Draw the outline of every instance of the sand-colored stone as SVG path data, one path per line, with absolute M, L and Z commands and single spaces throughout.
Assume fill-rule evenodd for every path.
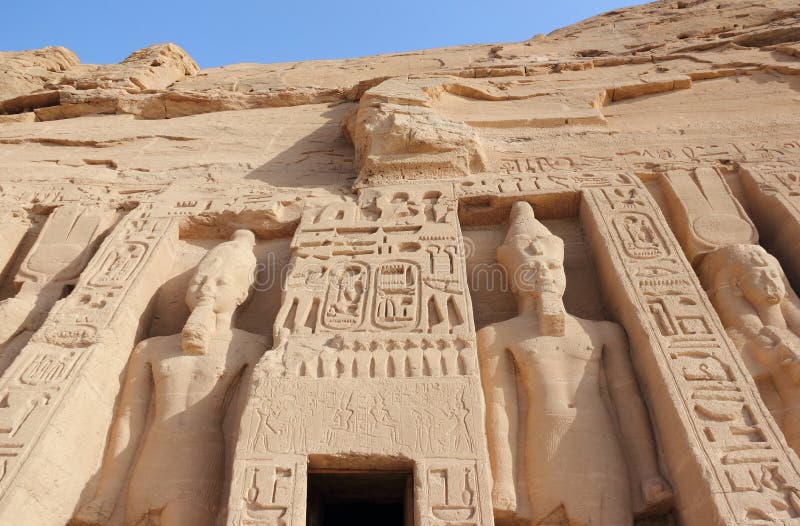
M 100 525 L 108 523 L 127 483 L 127 498 L 124 503 L 126 525 L 157 520 L 164 526 L 188 524 L 214 525 L 225 468 L 225 419 L 236 421 L 241 404 L 231 403 L 240 381 L 249 379 L 254 366 L 266 349 L 264 338 L 232 327 L 234 312 L 248 297 L 256 266 L 256 259 L 252 252 L 255 240 L 251 231 L 238 230 L 232 239 L 211 249 L 199 263 L 186 293 L 186 301 L 192 312 L 181 334 L 144 340 L 132 352 L 96 496 L 79 511 L 72 523 L 78 525 Z
M 111 210 L 96 209 L 92 210 L 79 206 L 64 206 L 53 211 L 40 231 L 34 244 L 21 263 L 14 281 L 19 288 L 15 295 L 0 302 L 0 318 L 3 322 L 0 331 L 0 371 L 4 371 L 15 359 L 19 351 L 41 325 L 52 307 L 74 284 L 101 240 L 116 219 L 116 213 Z
M 765 400 L 782 429 L 789 445 L 797 451 L 800 447 L 800 413 L 797 405 L 800 400 L 797 390 L 799 380 L 797 364 L 800 359 L 800 300 L 789 284 L 778 261 L 761 247 L 754 245 L 730 245 L 706 257 L 700 271 L 711 299 L 730 337 L 739 347 L 751 373 L 754 377 Z
M 45 101 L 49 103 L 57 102 L 59 95 L 51 90 L 45 90 L 46 85 L 57 80 L 63 72 L 78 64 L 80 59 L 71 51 L 62 47 L 49 47 L 41 49 L 18 52 L 5 51 L 0 53 L 0 69 L 3 73 L 0 83 L 0 113 L 19 113 L 27 111 L 39 106 Z
M 563 262 L 563 241 L 536 220 L 529 204 L 522 202 L 513 205 L 506 242 L 498 249 L 498 259 L 506 271 L 519 304 L 519 315 L 511 320 L 487 326 L 477 334 L 487 408 L 487 432 L 494 474 L 493 501 L 498 513 L 509 513 L 538 525 L 561 509 L 567 522 L 582 524 L 632 524 L 634 510 L 632 489 L 637 501 L 636 512 L 647 513 L 671 507 L 672 494 L 669 485 L 659 474 L 649 420 L 631 366 L 626 335 L 619 325 L 567 316 L 561 300 L 566 284 Z M 528 497 L 527 505 L 520 505 L 524 497 L 516 491 L 517 484 Z M 614 420 L 620 427 L 620 437 L 615 429 Z M 608 393 L 601 393 L 601 382 Z
M 800 522 L 800 463 L 797 446 L 800 255 L 800 9 L 792 0 L 664 1 L 613 11 L 523 42 L 464 46 L 350 59 L 276 64 L 236 64 L 203 70 L 176 44 L 153 44 L 112 65 L 83 64 L 66 48 L 0 52 L 0 504 L 0 524 L 303 526 L 342 522 L 426 526 L 559 525 L 788 525 Z

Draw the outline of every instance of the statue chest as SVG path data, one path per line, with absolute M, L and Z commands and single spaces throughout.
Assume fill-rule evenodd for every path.
M 208 393 L 219 388 L 224 389 L 234 377 L 233 373 L 227 368 L 224 360 L 217 359 L 212 355 L 196 356 L 178 355 L 161 359 L 152 365 L 153 376 L 157 389 L 166 393 L 184 390 Z
M 514 357 L 518 370 L 527 383 L 538 384 L 547 384 L 550 380 L 565 381 L 579 381 L 589 376 L 598 376 L 600 368 L 600 361 L 602 354 L 602 347 L 594 344 L 589 338 L 536 337 L 513 345 L 509 349 Z

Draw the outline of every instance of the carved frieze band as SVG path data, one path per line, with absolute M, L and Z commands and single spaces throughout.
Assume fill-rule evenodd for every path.
M 715 138 L 680 144 L 648 144 L 618 151 L 568 153 L 519 157 L 513 156 L 502 156 L 499 167 L 499 172 L 504 175 L 519 175 L 542 174 L 555 171 L 574 172 L 586 171 L 592 174 L 601 171 L 653 169 L 656 165 L 667 168 L 684 167 L 691 167 L 706 163 L 789 162 L 800 159 L 800 141 L 791 136 L 776 136 L 772 140 L 755 142 L 739 141 L 735 142 L 719 141 Z
M 733 524 L 794 523 L 800 516 L 800 471 L 796 456 L 792 454 L 760 398 L 736 349 L 726 336 L 720 322 L 658 208 L 645 190 L 638 188 L 623 192 L 627 197 L 619 199 L 619 192 L 602 189 L 584 189 L 581 213 L 607 292 L 607 298 L 631 336 L 633 358 L 656 418 L 670 475 L 677 487 L 681 514 L 687 524 Z

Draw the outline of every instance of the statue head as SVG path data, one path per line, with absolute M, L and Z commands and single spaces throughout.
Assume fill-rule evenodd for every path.
M 509 277 L 511 289 L 515 294 L 535 296 L 550 295 L 563 296 L 566 285 L 566 278 L 563 265 L 564 255 L 564 243 L 559 237 L 554 235 L 540 222 L 535 217 L 531 205 L 526 202 L 516 202 L 512 208 L 509 228 L 504 242 L 497 250 L 497 260 L 505 269 Z
M 756 309 L 771 305 L 777 305 L 783 302 L 787 295 L 786 281 L 780 263 L 761 246 L 746 244 L 738 244 L 725 247 L 707 256 L 703 262 L 701 271 L 706 282 L 706 286 L 712 297 L 721 294 L 726 290 L 735 297 L 739 297 L 745 300 Z
M 770 258 L 764 266 L 756 266 L 742 271 L 738 280 L 738 290 L 751 304 L 758 305 L 762 305 L 777 304 L 781 303 L 786 295 L 786 289 L 783 281 L 782 270 L 773 256 L 767 255 Z
M 255 236 L 250 230 L 236 230 L 229 241 L 221 243 L 208 251 L 198 264 L 194 275 L 191 279 L 184 299 L 192 312 L 182 332 L 184 352 L 203 353 L 216 329 L 216 322 L 219 315 L 230 317 L 235 311 L 248 298 L 256 267 L 256 260 L 253 250 L 255 243 Z

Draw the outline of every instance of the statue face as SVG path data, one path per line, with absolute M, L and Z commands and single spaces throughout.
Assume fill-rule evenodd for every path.
M 780 269 L 775 268 L 772 264 L 767 266 L 757 267 L 746 270 L 742 275 L 739 281 L 739 286 L 745 298 L 753 305 L 776 304 L 781 303 L 786 294 L 786 290 L 783 281 Z
M 212 305 L 215 313 L 233 312 L 247 297 L 251 283 L 252 271 L 247 265 L 233 264 L 226 266 L 218 264 L 218 261 L 213 261 L 206 265 L 202 263 L 188 285 L 186 297 L 187 304 L 192 311 L 197 305 Z
M 522 294 L 535 294 L 550 293 L 562 296 L 566 286 L 566 278 L 563 265 L 563 245 L 557 242 L 551 241 L 545 243 L 539 238 L 534 238 L 524 235 L 518 235 L 506 243 L 498 253 L 498 259 L 505 268 L 511 281 L 512 290 Z

